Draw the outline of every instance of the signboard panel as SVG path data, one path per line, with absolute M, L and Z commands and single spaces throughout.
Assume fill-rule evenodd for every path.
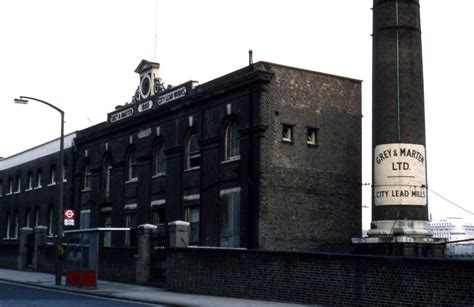
M 161 105 L 186 96 L 187 91 L 185 86 L 183 86 L 179 88 L 163 95 L 159 97 L 158 96 L 157 103 L 159 105 Z
M 392 144 L 387 144 L 377 145 L 374 150 L 374 172 L 373 197 L 375 205 L 427 205 L 425 149 L 423 145 L 416 144 L 396 143 Z
M 115 113 L 111 114 L 109 120 L 111 123 L 116 122 L 129 117 L 133 116 L 134 112 L 133 106 L 129 108 L 125 109 Z
M 75 216 L 74 210 L 69 209 L 65 209 L 64 212 L 64 225 L 67 226 L 74 226 Z

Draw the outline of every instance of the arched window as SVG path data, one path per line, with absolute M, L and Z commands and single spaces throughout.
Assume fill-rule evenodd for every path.
M 102 182 L 103 194 L 106 200 L 108 200 L 110 196 L 111 177 L 112 171 L 112 160 L 109 154 L 104 159 L 103 163 L 102 178 Z
M 83 177 L 82 186 L 82 190 L 85 191 L 91 190 L 91 176 L 90 165 L 89 161 L 87 161 L 84 163 L 83 170 Z
M 136 181 L 137 179 L 137 163 L 135 153 L 135 149 L 130 149 L 127 156 L 127 177 L 126 175 L 127 181 Z
M 240 136 L 237 127 L 236 123 L 233 121 L 226 126 L 225 135 L 225 160 L 232 160 L 239 159 L 240 157 Z
M 196 133 L 189 136 L 186 148 L 186 168 L 189 169 L 196 168 L 200 167 L 200 146 L 198 142 L 199 135 Z
M 158 144 L 154 147 L 153 156 L 153 174 L 154 176 L 165 175 L 166 173 L 166 156 L 164 152 L 164 148 L 163 144 Z

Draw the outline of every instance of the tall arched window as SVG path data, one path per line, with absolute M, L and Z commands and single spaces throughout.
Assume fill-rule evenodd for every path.
M 196 168 L 200 167 L 200 146 L 198 143 L 199 135 L 196 133 L 189 136 L 186 148 L 186 168 L 189 169 Z
M 153 174 L 154 176 L 165 175 L 166 173 L 166 156 L 164 152 L 164 148 L 163 144 L 158 144 L 154 147 L 153 156 Z
M 104 196 L 106 200 L 108 200 L 110 196 L 111 177 L 112 171 L 112 159 L 110 155 L 108 155 L 104 158 L 103 165 L 102 176 L 102 180 L 103 196 Z
M 135 149 L 130 149 L 127 156 L 127 177 L 126 175 L 127 181 L 136 181 L 137 179 L 137 164 L 135 152 Z
M 237 124 L 233 121 L 226 126 L 225 135 L 225 160 L 232 160 L 239 159 L 240 157 L 240 136 L 237 128 Z
M 83 175 L 82 190 L 85 191 L 91 190 L 91 176 L 90 165 L 89 161 L 87 161 L 84 163 L 83 170 Z

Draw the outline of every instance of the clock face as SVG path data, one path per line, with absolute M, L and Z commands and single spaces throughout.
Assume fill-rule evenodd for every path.
M 150 92 L 151 84 L 149 76 L 144 76 L 142 79 L 140 86 L 140 90 L 142 98 L 147 98 Z

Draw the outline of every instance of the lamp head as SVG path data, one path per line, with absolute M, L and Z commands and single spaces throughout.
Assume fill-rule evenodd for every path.
M 28 102 L 28 100 L 20 98 L 15 98 L 14 101 L 15 103 L 20 104 L 27 104 Z

